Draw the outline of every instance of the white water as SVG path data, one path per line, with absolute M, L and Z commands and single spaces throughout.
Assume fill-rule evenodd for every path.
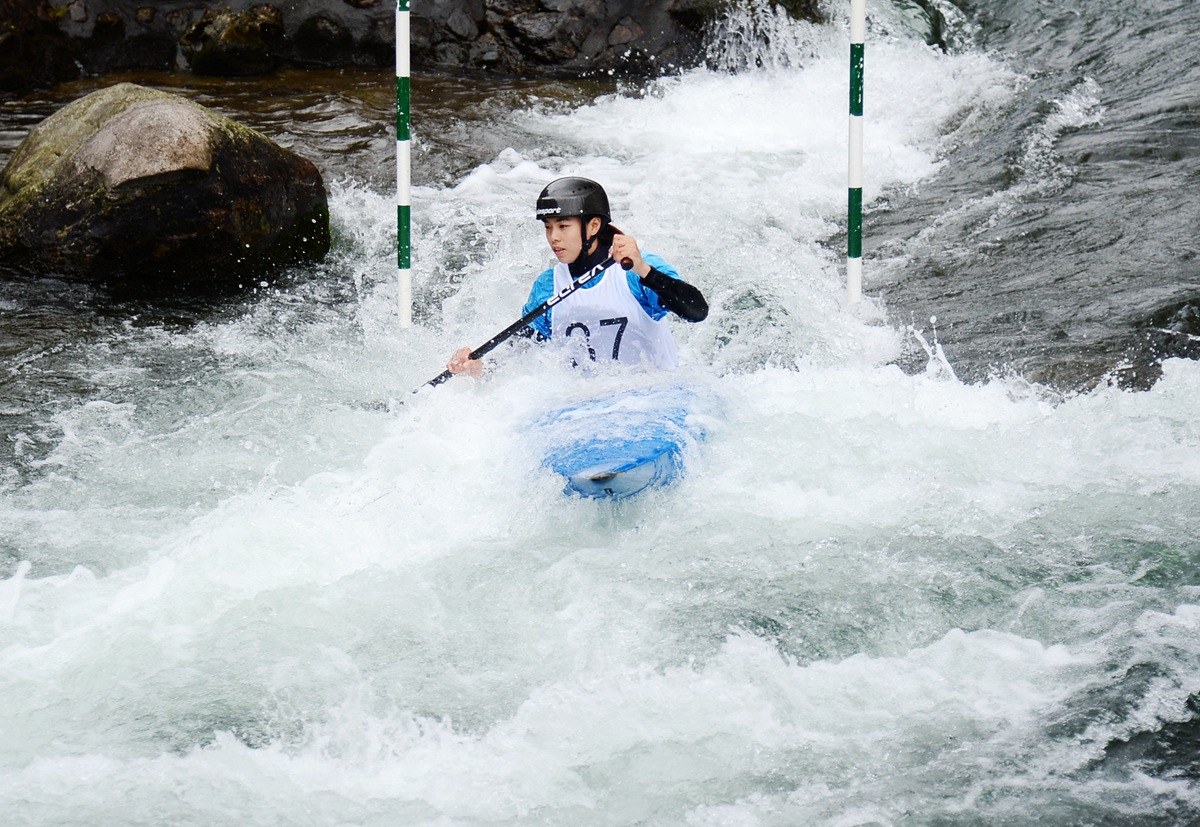
M 101 397 L 58 416 L 59 444 L 31 480 L 4 483 L 0 543 L 22 561 L 0 588 L 0 807 L 10 825 L 312 824 L 881 825 L 949 820 L 1076 823 L 1199 811 L 1195 784 L 1130 766 L 1093 770 L 1108 744 L 1188 718 L 1185 702 L 1200 683 L 1200 425 L 1200 365 L 1173 361 L 1149 393 L 1104 389 L 1067 399 L 1012 378 L 964 386 L 937 369 L 913 377 L 888 364 L 905 345 L 905 325 L 880 304 L 846 305 L 835 238 L 845 207 L 845 31 L 793 27 L 786 60 L 735 75 L 698 72 L 571 112 L 513 113 L 530 138 L 450 189 L 415 192 L 418 328 L 396 330 L 390 195 L 344 183 L 332 203 L 339 245 L 326 273 L 358 284 L 355 301 L 334 300 L 320 285 L 267 296 L 249 316 L 183 331 L 136 328 L 85 353 Z M 686 364 L 680 374 L 712 400 L 708 434 L 680 485 L 622 505 L 568 500 L 528 450 L 522 426 L 557 399 L 584 392 L 586 379 L 554 373 L 537 353 L 512 352 L 484 383 L 459 380 L 410 398 L 456 346 L 481 342 L 513 319 L 547 253 L 530 206 L 538 188 L 561 172 L 591 175 L 610 188 L 616 223 L 679 267 L 711 300 L 710 320 L 676 330 Z M 868 64 L 867 201 L 932 173 L 944 143 L 970 141 L 1021 78 L 981 55 L 944 56 L 904 39 L 872 43 Z

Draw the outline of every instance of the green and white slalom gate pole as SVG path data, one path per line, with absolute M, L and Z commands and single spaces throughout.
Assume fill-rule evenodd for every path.
M 847 272 L 847 286 L 848 298 L 851 303 L 860 302 L 862 295 L 862 177 L 863 155 L 863 79 L 866 21 L 866 0 L 850 0 L 850 81 L 849 106 L 848 209 Z
M 396 93 L 397 111 L 396 134 L 397 190 L 397 228 L 398 300 L 401 328 L 409 328 L 412 322 L 411 231 L 411 150 L 410 117 L 411 96 L 410 83 L 410 49 L 409 0 L 397 0 L 396 27 Z

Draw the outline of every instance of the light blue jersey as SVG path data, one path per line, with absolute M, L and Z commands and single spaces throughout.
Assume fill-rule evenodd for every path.
M 638 275 L 632 271 L 627 271 L 626 276 L 631 294 L 651 318 L 657 321 L 665 317 L 669 311 L 662 306 L 656 293 L 642 283 Z M 554 295 L 554 268 L 550 267 L 540 274 L 535 281 L 521 315 L 531 312 Z M 662 258 L 653 254 L 643 254 L 643 260 L 654 269 L 672 278 L 680 279 L 678 272 Z M 551 316 L 553 312 L 553 307 L 530 323 L 530 327 L 546 339 L 551 338 Z M 590 290 L 601 282 L 598 278 L 578 288 L 582 290 Z

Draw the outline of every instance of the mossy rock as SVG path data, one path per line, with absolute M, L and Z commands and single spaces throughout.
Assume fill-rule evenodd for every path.
M 290 264 L 317 261 L 327 254 L 330 241 L 327 193 L 315 165 L 254 131 L 182 97 L 123 82 L 74 101 L 35 127 L 0 173 L 0 261 L 32 268 L 104 281 L 165 286 L 178 283 L 226 289 L 251 275 Z

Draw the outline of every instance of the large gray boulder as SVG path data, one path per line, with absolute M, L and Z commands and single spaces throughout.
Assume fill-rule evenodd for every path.
M 166 288 L 181 284 L 224 290 L 249 276 L 284 265 L 323 259 L 330 245 L 327 193 L 316 165 L 254 131 L 182 97 L 123 82 L 74 101 L 33 128 L 0 174 L 0 261 L 107 282 L 139 283 Z

